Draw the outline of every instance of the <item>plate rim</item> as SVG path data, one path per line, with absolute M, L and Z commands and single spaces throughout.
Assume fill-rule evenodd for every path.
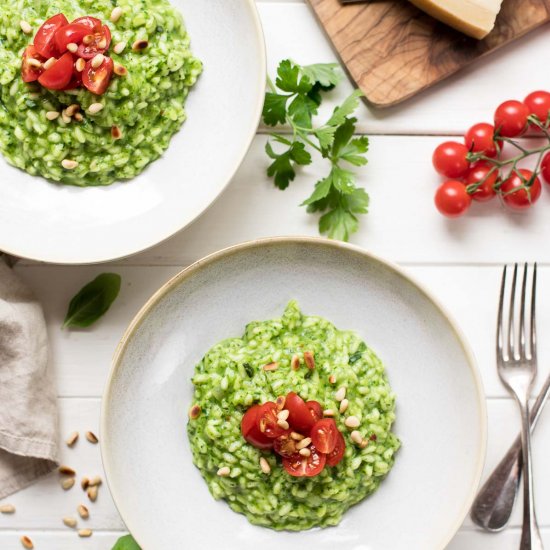
M 205 207 L 174 231 L 166 235 L 156 242 L 148 244 L 142 244 L 135 250 L 113 256 L 96 255 L 96 257 L 88 260 L 82 258 L 68 259 L 51 253 L 44 256 L 35 253 L 31 254 L 27 253 L 23 254 L 0 242 L 0 252 L 22 259 L 59 265 L 98 265 L 131 257 L 158 246 L 187 228 L 206 213 L 217 201 L 232 181 L 243 162 L 251 147 L 259 125 L 263 108 L 265 92 L 267 85 L 267 53 L 265 35 L 257 6 L 254 0 L 242 0 L 248 7 L 252 17 L 253 29 L 256 35 L 258 48 L 257 53 L 260 66 L 259 76 L 260 92 L 252 119 L 253 123 L 248 130 L 249 134 L 248 138 L 244 140 L 241 152 L 235 156 L 235 161 L 233 168 L 229 171 L 226 180 L 209 201 Z M 162 161 L 162 157 L 156 161 Z M 49 184 L 56 185 L 53 183 L 48 181 Z M 2 157 L 2 161 L 7 162 Z
M 219 260 L 246 250 L 280 244 L 311 244 L 349 251 L 379 263 L 395 272 L 409 282 L 435 306 L 443 316 L 456 336 L 467 360 L 468 366 L 473 377 L 480 414 L 480 438 L 476 470 L 471 489 L 463 504 L 462 508 L 450 530 L 436 548 L 444 550 L 455 536 L 466 518 L 476 496 L 481 480 L 486 458 L 488 431 L 488 422 L 486 396 L 483 383 L 475 355 L 463 331 L 444 305 L 424 286 L 399 265 L 357 245 L 320 237 L 306 236 L 275 236 L 250 240 L 223 248 L 207 255 L 191 264 L 169 279 L 150 297 L 134 316 L 117 345 L 112 358 L 111 365 L 104 387 L 100 411 L 100 448 L 102 463 L 107 483 L 115 506 L 130 532 L 131 530 L 121 510 L 122 499 L 116 496 L 109 478 L 108 439 L 104 437 L 107 432 L 106 424 L 109 413 L 108 404 L 114 378 L 120 366 L 123 357 L 135 334 L 152 309 L 178 286 L 205 267 Z

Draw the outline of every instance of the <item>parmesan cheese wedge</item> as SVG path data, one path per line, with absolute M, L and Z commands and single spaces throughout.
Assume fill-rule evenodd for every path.
M 408 0 L 412 3 L 433 17 L 467 35 L 477 39 L 481 39 L 488 35 L 494 27 L 497 15 L 500 11 L 503 0 Z

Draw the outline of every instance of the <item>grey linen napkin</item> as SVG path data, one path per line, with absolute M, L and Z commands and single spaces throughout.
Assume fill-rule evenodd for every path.
M 0 499 L 27 486 L 41 476 L 50 472 L 58 466 L 58 436 L 56 394 L 52 370 L 49 364 L 49 351 L 45 321 L 41 307 L 31 292 L 0 257 Z

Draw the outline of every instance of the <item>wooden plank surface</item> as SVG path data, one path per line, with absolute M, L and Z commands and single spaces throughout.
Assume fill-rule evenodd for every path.
M 550 19 L 550 3 L 546 0 L 505 0 L 493 31 L 483 41 L 471 38 L 441 23 L 407 2 L 392 0 L 342 5 L 340 0 L 309 0 L 327 34 L 355 82 L 363 91 L 369 102 L 378 107 L 388 107 L 401 102 L 422 91 L 464 67 L 473 61 L 513 41 L 546 22 Z

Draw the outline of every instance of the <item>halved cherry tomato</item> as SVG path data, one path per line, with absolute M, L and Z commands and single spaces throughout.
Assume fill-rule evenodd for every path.
M 275 403 L 273 402 L 265 402 L 261 407 L 258 413 L 257 424 L 260 432 L 268 438 L 273 439 L 287 433 L 287 430 L 282 429 L 278 424 L 277 412 L 279 412 Z
M 321 453 L 328 454 L 334 450 L 338 437 L 339 431 L 334 420 L 331 418 L 327 418 L 318 421 L 313 427 L 310 432 L 312 443 Z
M 311 452 L 310 456 L 306 457 L 299 454 L 296 454 L 291 457 L 283 457 L 282 461 L 284 467 L 288 474 L 294 477 L 312 477 L 318 475 L 323 470 L 326 463 L 326 455 L 321 453 L 312 445 L 307 448 L 309 448 Z
M 97 95 L 103 94 L 106 90 L 110 82 L 113 71 L 114 65 L 112 58 L 106 56 L 103 62 L 98 68 L 93 68 L 92 64 L 92 60 L 87 61 L 82 77 L 83 84 L 88 90 Z
M 71 53 L 68 52 L 62 56 L 48 69 L 43 72 L 38 79 L 39 83 L 46 88 L 53 90 L 63 90 L 69 83 L 73 75 L 73 58 Z
M 291 438 L 289 433 L 286 434 L 282 435 L 273 440 L 273 448 L 276 453 L 283 457 L 291 457 L 299 452 L 296 448 L 296 442 Z
M 106 25 L 102 25 L 99 29 L 95 29 L 87 34 L 92 37 L 92 42 L 86 45 L 83 41 L 79 46 L 77 52 L 78 56 L 84 59 L 91 59 L 99 53 L 104 53 L 109 48 L 111 41 L 111 33 L 109 27 Z
M 44 68 L 35 67 L 28 62 L 33 59 L 42 63 L 46 60 L 38 53 L 33 45 L 29 45 L 25 50 L 22 57 L 22 65 L 21 70 L 22 74 L 22 78 L 24 82 L 32 82 L 37 80 L 44 71 Z
M 61 53 L 66 52 L 68 43 L 80 44 L 82 40 L 90 31 L 88 27 L 82 24 L 72 23 L 59 28 L 56 32 L 54 37 L 57 50 Z
M 315 421 L 308 407 L 302 398 L 294 392 L 290 392 L 286 397 L 285 408 L 289 411 L 288 422 L 292 428 L 296 431 L 307 435 L 315 423 Z
M 268 438 L 260 432 L 258 425 L 258 414 L 261 408 L 261 405 L 254 405 L 247 410 L 242 419 L 241 424 L 241 431 L 243 436 L 246 441 L 255 447 L 261 449 L 270 449 L 273 445 L 273 440 Z
M 71 22 L 71 24 L 79 24 L 84 26 L 93 31 L 98 31 L 102 28 L 102 23 L 100 19 L 90 16 L 84 16 L 76 19 Z
M 314 421 L 316 422 L 322 418 L 323 416 L 323 410 L 319 402 L 315 401 L 307 401 L 306 404 Z
M 51 57 L 57 57 L 58 54 L 54 38 L 58 29 L 68 24 L 68 21 L 64 14 L 60 13 L 50 18 L 41 25 L 34 38 L 34 45 L 39 54 L 47 59 Z
M 80 72 L 75 69 L 74 68 L 73 73 L 73 74 L 69 83 L 63 90 L 72 90 L 82 86 L 82 72 Z
M 336 443 L 335 447 L 331 453 L 327 454 L 326 461 L 327 465 L 334 466 L 338 464 L 343 458 L 345 452 L 346 446 L 344 438 L 340 431 L 338 431 Z

